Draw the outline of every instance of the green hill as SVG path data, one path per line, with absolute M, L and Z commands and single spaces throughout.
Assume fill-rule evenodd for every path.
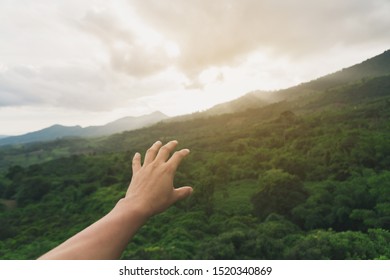
M 333 88 L 353 84 L 371 78 L 390 75 L 390 50 L 388 50 L 383 53 L 372 58 L 366 60 L 361 63 L 352 66 L 309 82 L 303 83 L 294 87 L 282 90 L 277 94 L 278 98 L 282 100 L 287 99 L 293 99 L 302 96 L 309 96 L 313 93 L 316 93 L 332 89 Z
M 304 84 L 308 89 L 321 90 L 325 90 L 333 87 L 356 82 L 360 80 L 369 78 L 382 76 L 390 74 L 390 50 L 388 50 L 383 53 L 353 66 L 334 73 L 320 78 L 311 82 Z

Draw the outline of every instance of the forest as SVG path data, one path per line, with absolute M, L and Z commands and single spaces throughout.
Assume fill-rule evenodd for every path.
M 175 178 L 175 186 L 192 185 L 195 191 L 190 198 L 175 205 L 165 212 L 152 218 L 137 234 L 121 256 L 125 259 L 390 259 L 390 76 L 365 78 L 355 82 L 330 87 L 265 106 L 223 115 L 198 117 L 184 121 L 162 122 L 150 127 L 94 139 L 68 138 L 49 142 L 0 147 L 0 259 L 35 259 L 107 213 L 124 194 L 131 178 L 131 159 L 135 152 L 143 152 L 157 140 L 165 141 L 177 139 L 182 147 L 191 148 L 191 153 L 180 166 Z

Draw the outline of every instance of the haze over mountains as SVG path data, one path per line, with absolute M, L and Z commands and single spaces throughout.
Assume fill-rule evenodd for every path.
M 293 100 L 303 96 L 313 96 L 317 93 L 341 86 L 345 86 L 363 80 L 367 81 L 372 78 L 390 75 L 390 49 L 383 53 L 353 66 L 343 69 L 339 71 L 299 85 L 286 89 L 275 91 L 256 91 L 250 92 L 239 98 L 232 101 L 216 105 L 209 109 L 200 113 L 170 118 L 169 121 L 184 121 L 190 119 L 237 112 L 252 108 L 264 107 L 273 103 L 285 100 Z M 83 128 L 80 126 L 65 126 L 57 124 L 47 128 L 37 131 L 18 136 L 0 136 L 0 145 L 19 144 L 33 142 L 48 141 L 66 137 L 95 137 L 107 135 L 140 128 L 152 125 L 158 122 L 169 119 L 169 117 L 158 111 L 151 114 L 139 117 L 126 117 L 101 126 L 91 126 Z
M 296 98 L 296 97 L 312 93 L 326 90 L 340 86 L 357 82 L 363 79 L 367 80 L 374 77 L 384 76 L 390 74 L 390 49 L 381 54 L 366 60 L 358 64 L 352 66 L 308 82 L 283 90 L 279 91 L 277 95 L 275 95 L 279 100 Z
M 390 49 L 381 54 L 363 61 L 363 62 L 308 82 L 303 83 L 293 87 L 276 91 L 261 91 L 261 90 L 250 92 L 241 97 L 229 102 L 216 105 L 210 109 L 196 115 L 195 117 L 203 116 L 219 115 L 227 113 L 232 113 L 252 108 L 264 107 L 273 103 L 285 100 L 293 100 L 303 96 L 311 95 L 344 85 L 351 85 L 361 80 L 367 80 L 372 78 L 390 75 Z M 189 116 L 184 116 L 180 117 L 174 118 L 171 120 L 184 120 L 190 118 Z
M 155 112 L 147 115 L 136 117 L 125 117 L 101 126 L 91 126 L 83 128 L 80 126 L 65 126 L 57 124 L 41 130 L 17 136 L 12 136 L 0 139 L 0 145 L 17 144 L 54 140 L 59 138 L 68 137 L 95 137 L 113 134 L 128 130 L 132 130 L 152 125 L 169 117 L 158 111 Z

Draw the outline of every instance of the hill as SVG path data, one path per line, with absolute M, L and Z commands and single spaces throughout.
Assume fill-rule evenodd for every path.
M 160 112 L 155 112 L 148 115 L 137 117 L 125 117 L 101 126 L 91 126 L 83 128 L 80 126 L 65 126 L 57 124 L 41 130 L 18 136 L 11 136 L 0 140 L 0 145 L 21 144 L 35 142 L 49 141 L 66 137 L 95 137 L 107 135 L 140 128 L 154 124 L 169 117 Z
M 79 136 L 88 137 L 93 137 L 107 135 L 125 131 L 137 129 L 148 126 L 152 125 L 168 118 L 168 116 L 158 111 L 149 114 L 138 117 L 125 117 L 109 123 L 103 126 L 94 126 L 86 127 L 83 133 Z
M 345 84 L 352 83 L 356 82 L 363 79 L 367 79 L 375 77 L 378 77 L 390 74 L 390 49 L 381 54 L 355 65 L 317 79 L 308 83 L 300 85 L 306 89 L 319 90 L 324 90 Z
M 262 107 L 275 102 L 279 102 L 285 100 L 293 100 L 302 97 L 312 97 L 312 94 L 316 94 L 327 90 L 345 85 L 351 85 L 362 80 L 367 80 L 372 78 L 390 75 L 390 49 L 381 54 L 355 65 L 348 67 L 336 72 L 319 78 L 290 88 L 272 92 L 262 91 L 257 91 L 251 92 L 235 100 L 217 105 L 210 109 L 198 114 L 194 114 L 193 117 L 196 117 L 208 115 L 217 115 L 227 113 L 231 113 L 244 110 L 251 108 Z
M 297 98 L 301 96 L 307 96 L 313 93 L 329 90 L 329 89 L 355 83 L 360 81 L 366 79 L 388 75 L 390 75 L 390 49 L 381 54 L 366 60 L 360 63 L 325 76 L 296 86 L 294 87 L 279 91 L 275 97 L 281 100 Z
M 208 116 L 225 114 L 230 113 L 241 111 L 252 108 L 257 108 L 262 107 L 271 103 L 272 103 L 272 92 L 262 91 L 255 91 L 247 93 L 243 96 L 236 99 L 232 101 L 216 105 L 209 109 L 203 112 L 203 115 L 208 115 Z
M 234 100 L 217 105 L 203 112 L 171 118 L 171 122 L 191 120 L 191 119 L 237 112 L 246 110 L 252 108 L 259 108 L 279 101 L 288 100 L 292 100 L 302 97 L 308 97 L 313 98 L 312 95 L 333 88 L 358 82 L 363 79 L 367 80 L 374 77 L 390 75 L 390 49 L 381 54 L 360 63 L 325 76 L 290 88 L 273 92 L 263 91 L 256 91 L 250 92 Z M 55 125 L 35 132 L 31 132 L 24 135 L 16 136 L 0 137 L 0 145 L 17 144 L 53 140 L 64 137 L 97 137 L 140 128 L 168 119 L 168 117 L 159 111 L 148 115 L 139 117 L 126 117 L 107 124 L 102 126 L 93 126 L 82 128 L 79 126 L 70 126 Z M 304 102 L 301 98 L 300 102 Z

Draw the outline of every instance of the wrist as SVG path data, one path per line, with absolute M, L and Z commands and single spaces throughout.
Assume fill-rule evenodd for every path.
M 127 198 L 121 198 L 117 203 L 112 211 L 112 212 L 117 213 L 122 216 L 126 223 L 128 221 L 134 224 L 134 220 L 139 223 L 144 224 L 151 216 L 153 216 L 148 213 L 147 209 L 138 203 L 133 199 Z

